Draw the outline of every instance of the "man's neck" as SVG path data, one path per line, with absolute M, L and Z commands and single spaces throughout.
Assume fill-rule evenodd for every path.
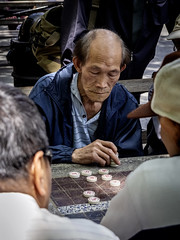
M 0 192 L 19 192 L 27 194 L 29 194 L 29 189 L 31 189 L 31 186 L 29 185 L 27 180 L 23 179 L 19 180 L 21 179 L 14 179 L 8 178 L 10 179 L 2 180 L 0 182 Z
M 102 105 L 102 102 L 93 102 L 86 98 L 87 97 L 83 98 L 82 96 L 82 102 L 84 107 L 86 111 L 87 117 L 88 120 L 95 116 L 101 109 Z

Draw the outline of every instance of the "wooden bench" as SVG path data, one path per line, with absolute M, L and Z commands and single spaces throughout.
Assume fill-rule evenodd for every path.
M 10 19 L 6 18 L 2 18 L 1 20 L 0 18 L 0 25 L 17 25 L 21 24 L 24 20 L 25 19 L 16 18 L 12 19 L 8 18 Z
M 150 88 L 153 83 L 153 79 L 151 78 L 146 78 L 142 79 L 135 79 L 121 80 L 118 82 L 125 86 L 128 90 L 130 92 L 134 94 L 135 93 L 139 93 L 141 94 L 149 91 Z
M 34 86 L 27 86 L 23 87 L 17 87 L 22 90 L 22 92 L 26 94 L 28 96 L 30 93 L 33 87 Z
M 19 30 L 10 30 L 6 29 L 8 30 L 4 29 L 6 30 L 0 30 L 0 39 L 13 38 L 17 38 L 18 36 Z

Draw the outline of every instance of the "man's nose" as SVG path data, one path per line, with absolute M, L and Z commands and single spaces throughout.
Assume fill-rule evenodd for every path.
M 106 76 L 100 76 L 97 82 L 96 81 L 96 86 L 100 88 L 106 88 L 108 84 L 107 85 L 108 80 Z

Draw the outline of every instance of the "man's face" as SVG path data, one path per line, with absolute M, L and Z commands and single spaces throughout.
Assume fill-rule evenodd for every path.
M 84 97 L 88 99 L 93 102 L 103 102 L 110 94 L 112 89 L 119 79 L 121 70 L 120 71 L 121 59 L 121 48 L 119 43 L 114 44 L 114 46 L 110 46 L 109 44 L 100 43 L 95 41 L 91 44 L 89 56 L 85 64 L 80 66 L 78 84 L 79 91 L 82 98 Z

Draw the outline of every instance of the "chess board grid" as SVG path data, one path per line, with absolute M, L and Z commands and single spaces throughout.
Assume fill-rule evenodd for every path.
M 117 187 L 110 186 L 110 181 L 104 181 L 101 179 L 101 175 L 97 173 L 92 175 L 97 176 L 97 182 L 93 183 L 87 182 L 86 177 L 81 175 L 80 178 L 76 178 L 76 179 L 68 177 L 58 178 L 53 178 L 52 183 L 52 191 L 51 198 L 57 207 L 57 208 L 61 215 L 67 216 L 71 218 L 85 218 L 90 219 L 96 222 L 100 222 L 106 211 L 109 205 L 110 200 L 124 187 L 125 180 L 128 175 L 131 171 L 126 171 L 124 172 L 119 172 L 115 173 L 115 172 L 110 173 L 113 180 L 120 180 L 121 185 Z M 83 197 L 83 191 L 90 190 L 95 191 L 97 197 L 101 200 L 99 204 L 94 204 L 92 205 L 88 203 L 88 198 Z

